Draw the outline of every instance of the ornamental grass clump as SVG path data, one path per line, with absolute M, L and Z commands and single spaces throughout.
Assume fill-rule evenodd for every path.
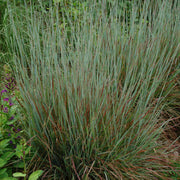
M 32 6 L 19 14 L 9 5 L 9 24 L 6 29 L 8 47 L 12 55 L 17 82 L 23 101 L 23 105 L 30 118 L 22 122 L 29 138 L 33 137 L 32 145 L 38 150 L 39 158 L 45 162 L 41 165 L 49 169 L 52 176 L 61 179 L 87 179 L 124 179 L 128 178 L 141 179 L 164 178 L 161 170 L 170 168 L 166 161 L 158 157 L 158 150 L 161 146 L 158 140 L 166 122 L 159 122 L 158 118 L 166 104 L 166 97 L 174 86 L 169 81 L 173 67 L 178 64 L 179 48 L 178 33 L 179 27 L 177 19 L 177 1 L 173 4 L 166 0 L 157 3 L 155 9 L 149 0 L 139 3 L 134 3 L 127 13 L 123 6 L 114 1 L 108 6 L 104 0 L 89 2 L 84 5 L 83 15 L 72 18 L 71 13 L 64 11 L 60 13 L 60 8 L 66 8 L 62 1 L 46 9 L 37 10 Z

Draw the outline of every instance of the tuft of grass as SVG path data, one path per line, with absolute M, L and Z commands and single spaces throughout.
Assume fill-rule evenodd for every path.
M 179 28 L 176 5 L 177 1 L 173 4 L 166 0 L 160 1 L 153 7 L 149 0 L 141 3 L 142 8 L 139 13 L 139 3 L 134 2 L 128 11 L 115 1 L 108 7 L 105 0 L 89 2 L 84 8 L 83 15 L 76 16 L 66 11 L 66 4 L 61 1 L 58 5 L 49 7 L 48 11 L 43 10 L 37 10 L 32 6 L 22 8 L 22 13 L 17 13 L 15 7 L 8 6 L 9 22 L 6 31 L 6 41 L 13 58 L 14 70 L 23 101 L 22 105 L 30 116 L 26 121 L 22 122 L 29 138 L 34 137 L 31 144 L 38 149 L 40 159 L 47 161 L 41 165 L 51 169 L 51 175 L 63 179 L 122 179 L 126 178 L 141 179 L 164 178 L 164 174 L 160 170 L 170 167 L 167 161 L 159 158 L 158 150 L 161 146 L 158 141 L 166 121 L 160 122 L 159 118 L 164 108 L 167 104 L 166 100 L 174 85 L 174 79 L 179 72 L 175 67 L 175 74 L 171 76 L 179 55 L 179 49 L 178 32 Z M 65 10 L 61 10 L 63 6 Z

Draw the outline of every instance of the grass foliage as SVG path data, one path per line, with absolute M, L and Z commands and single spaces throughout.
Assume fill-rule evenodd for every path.
M 122 179 L 126 178 L 141 179 L 162 178 L 164 174 L 160 171 L 167 163 L 158 159 L 158 150 L 162 145 L 157 141 L 166 123 L 158 120 L 167 103 L 166 99 L 169 93 L 175 85 L 173 80 L 179 73 L 178 65 L 179 49 L 179 31 L 177 1 L 172 2 L 167 0 L 159 1 L 152 6 L 151 0 L 141 2 L 136 0 L 128 10 L 116 1 L 109 3 L 105 0 L 85 2 L 81 4 L 82 12 L 72 13 L 68 10 L 74 5 L 66 7 L 65 1 L 58 1 L 47 9 L 36 10 L 33 6 L 21 8 L 21 13 L 16 11 L 15 7 L 8 6 L 9 22 L 6 27 L 6 42 L 12 55 L 17 82 L 23 99 L 22 103 L 27 112 L 29 117 L 23 124 L 29 138 L 33 137 L 32 144 L 38 150 L 40 159 L 48 162 L 44 168 L 50 168 L 54 175 L 62 179 Z M 62 6 L 66 10 L 61 10 Z

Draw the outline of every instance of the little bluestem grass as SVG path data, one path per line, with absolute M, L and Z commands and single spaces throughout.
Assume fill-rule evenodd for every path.
M 115 0 L 107 10 L 107 1 L 93 1 L 84 7 L 83 15 L 77 16 L 77 20 L 72 19 L 72 14 L 67 11 L 58 12 L 60 8 L 67 6 L 61 1 L 47 10 L 43 9 L 36 11 L 33 7 L 22 9 L 22 14 L 17 12 L 9 5 L 9 24 L 6 29 L 7 43 L 14 62 L 14 70 L 23 101 L 23 105 L 30 118 L 23 122 L 25 130 L 30 138 L 35 136 L 32 143 L 37 148 L 40 158 L 48 162 L 47 168 L 49 168 L 61 179 L 83 178 L 96 179 L 143 179 L 162 178 L 164 174 L 158 170 L 166 167 L 166 161 L 161 160 L 156 153 L 161 146 L 157 141 L 166 122 L 159 123 L 158 119 L 166 103 L 166 97 L 173 87 L 173 83 L 168 85 L 169 89 L 166 89 L 173 67 L 177 62 L 179 55 L 178 22 L 176 1 L 172 3 L 166 0 L 160 1 L 153 7 L 149 0 L 142 3 L 142 9 L 139 8 L 139 3 L 134 2 L 128 14 Z

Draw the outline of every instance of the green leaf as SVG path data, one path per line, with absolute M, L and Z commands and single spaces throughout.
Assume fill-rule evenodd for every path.
M 1 157 L 2 159 L 6 159 L 7 161 L 11 159 L 14 155 L 14 153 L 12 152 L 8 152 L 4 153 Z
M 30 176 L 28 180 L 36 180 L 42 175 L 43 171 L 42 170 L 38 170 L 34 172 L 30 175 Z
M 7 178 L 8 177 L 8 173 L 7 172 L 3 172 L 5 173 L 0 174 L 0 179 L 2 180 L 3 178 Z
M 4 166 L 7 162 L 7 161 L 1 158 L 0 159 L 0 168 Z
M 8 168 L 4 168 L 0 170 L 0 178 L 1 176 L 1 175 L 5 174 L 5 173 L 7 169 Z
M 17 157 L 21 158 L 22 156 L 23 158 L 23 154 L 22 149 L 23 149 L 22 145 L 20 145 L 18 144 L 16 148 L 16 153 L 15 153 Z
M 14 123 L 18 120 L 17 119 L 13 119 L 15 120 L 9 121 L 5 124 L 9 125 Z
M 20 172 L 15 172 L 17 173 L 13 173 L 13 177 L 25 177 L 27 175 Z
M 10 116 L 14 115 L 16 111 L 17 107 L 17 105 L 13 105 L 15 106 L 12 106 L 10 112 Z
M 7 122 L 7 116 L 3 114 L 0 113 L 1 114 L 0 119 L 0 124 L 1 126 Z
M 31 148 L 31 146 L 29 147 L 25 150 L 25 155 L 26 155 L 30 152 Z
M 4 149 L 7 145 L 8 147 L 8 144 L 9 140 L 7 139 L 3 140 L 0 142 L 0 148 Z

